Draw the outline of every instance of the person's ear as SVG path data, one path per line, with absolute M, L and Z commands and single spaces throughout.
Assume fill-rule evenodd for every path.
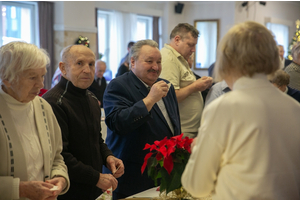
M 65 75 L 66 75 L 66 64 L 63 62 L 59 62 L 59 67 L 60 69 L 62 74 Z
M 131 69 L 135 69 L 135 61 L 133 57 L 132 56 L 130 60 L 131 64 Z
M 5 78 L 2 82 L 6 88 L 10 87 L 11 85 L 11 83 L 6 79 Z
M 179 43 L 181 39 L 182 38 L 178 35 L 177 34 L 174 38 L 174 41 L 176 45 L 179 44 Z

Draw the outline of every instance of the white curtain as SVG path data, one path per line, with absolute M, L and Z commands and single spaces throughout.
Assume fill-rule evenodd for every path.
M 284 57 L 287 57 L 289 44 L 288 38 L 289 36 L 289 27 L 285 25 L 272 23 L 267 23 L 266 25 L 268 29 L 272 32 L 275 38 L 274 38 L 278 45 L 283 45 L 284 47 L 285 52 Z
M 112 72 L 112 78 L 114 78 L 116 74 L 121 60 L 127 53 L 127 46 L 128 42 L 132 41 L 136 41 L 136 34 L 137 30 L 136 26 L 137 22 L 137 16 L 136 14 L 113 11 L 111 15 L 110 16 L 110 39 L 109 43 L 110 49 L 109 55 L 110 59 L 110 68 Z

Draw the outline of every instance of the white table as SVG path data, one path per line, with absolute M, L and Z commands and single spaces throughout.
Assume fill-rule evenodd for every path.
M 157 192 L 157 188 L 159 187 L 155 187 L 150 189 L 149 189 L 139 193 L 126 198 L 126 199 L 129 198 L 147 198 L 151 199 L 157 197 L 155 198 L 159 197 L 159 192 L 160 194 L 159 189 Z

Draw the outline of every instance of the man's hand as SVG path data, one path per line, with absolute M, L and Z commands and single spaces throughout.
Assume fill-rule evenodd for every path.
M 50 190 L 54 185 L 50 183 L 39 181 L 21 181 L 19 187 L 19 195 L 20 197 L 24 197 L 33 200 L 44 200 L 48 198 L 51 199 L 53 198 L 54 199 L 56 198 L 54 193 L 56 192 Z
M 153 85 L 151 88 L 149 93 L 147 97 L 148 97 L 155 103 L 159 101 L 159 100 L 167 95 L 168 91 L 168 86 L 166 82 L 161 80 L 161 81 L 158 82 L 154 84 Z
M 50 197 L 46 199 L 49 200 L 53 200 L 51 199 L 55 200 L 57 197 L 67 185 L 66 186 L 66 181 L 64 177 L 56 177 L 50 180 L 47 180 L 46 183 L 49 183 L 53 185 L 58 186 L 57 190 L 53 191 L 53 193 L 54 197 Z
M 119 159 L 113 156 L 108 156 L 106 160 L 106 165 L 109 170 L 113 173 L 114 177 L 118 178 L 122 176 L 124 173 L 124 165 L 122 161 L 122 160 Z
M 203 91 L 210 87 L 211 87 L 212 83 L 213 83 L 213 79 L 210 77 L 204 76 L 194 82 L 193 84 L 195 88 L 195 91 Z
M 98 182 L 96 186 L 101 189 L 102 189 L 103 192 L 112 187 L 112 190 L 115 190 L 117 188 L 118 182 L 115 177 L 111 174 L 104 174 L 100 173 L 99 181 Z
M 149 93 L 146 98 L 143 99 L 144 102 L 146 106 L 148 111 L 150 111 L 152 108 L 154 104 L 167 95 L 169 87 L 165 81 L 162 80 L 154 84 L 153 85 L 151 88 Z

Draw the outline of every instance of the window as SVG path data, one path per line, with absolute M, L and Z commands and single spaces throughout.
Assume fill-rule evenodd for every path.
M 276 40 L 278 45 L 283 45 L 285 52 L 284 57 L 287 57 L 289 44 L 288 38 L 289 36 L 289 27 L 285 25 L 273 23 L 267 23 L 266 26 L 269 30 L 271 30 L 273 34 L 275 37 L 275 42 Z
M 38 45 L 39 44 L 38 40 L 37 27 L 37 3 L 33 2 L 9 2 L 1 1 L 0 5 L 2 13 L 0 17 L 1 24 L 0 29 L 0 45 L 4 45 L 12 41 L 24 41 Z
M 110 41 L 109 34 L 109 13 L 105 12 L 100 12 L 99 11 L 97 20 L 98 38 L 98 46 L 99 58 L 105 62 L 106 62 L 107 65 L 109 65 L 108 53 L 109 53 L 108 49 L 109 45 L 109 39 Z
M 197 29 L 199 32 L 200 37 L 198 39 L 198 43 L 196 46 L 194 65 L 195 70 L 196 69 L 208 69 L 211 64 L 215 62 L 216 58 L 216 51 L 218 42 L 219 32 L 219 21 L 218 19 L 214 19 L 208 20 L 210 19 L 206 20 L 196 20 L 194 21 L 194 25 Z
M 138 15 L 137 18 L 137 40 L 150 39 L 154 38 L 152 36 L 152 17 L 150 17 Z
M 106 62 L 107 68 L 106 72 L 104 73 L 104 77 L 109 81 L 114 78 L 116 74 L 120 64 L 121 59 L 127 54 L 127 45 L 129 41 L 135 41 L 145 39 L 153 39 L 152 26 L 152 17 L 147 16 L 137 15 L 133 13 L 127 13 L 116 11 L 109 11 L 97 10 L 97 19 L 98 41 L 98 50 L 99 54 L 103 55 L 101 59 Z

